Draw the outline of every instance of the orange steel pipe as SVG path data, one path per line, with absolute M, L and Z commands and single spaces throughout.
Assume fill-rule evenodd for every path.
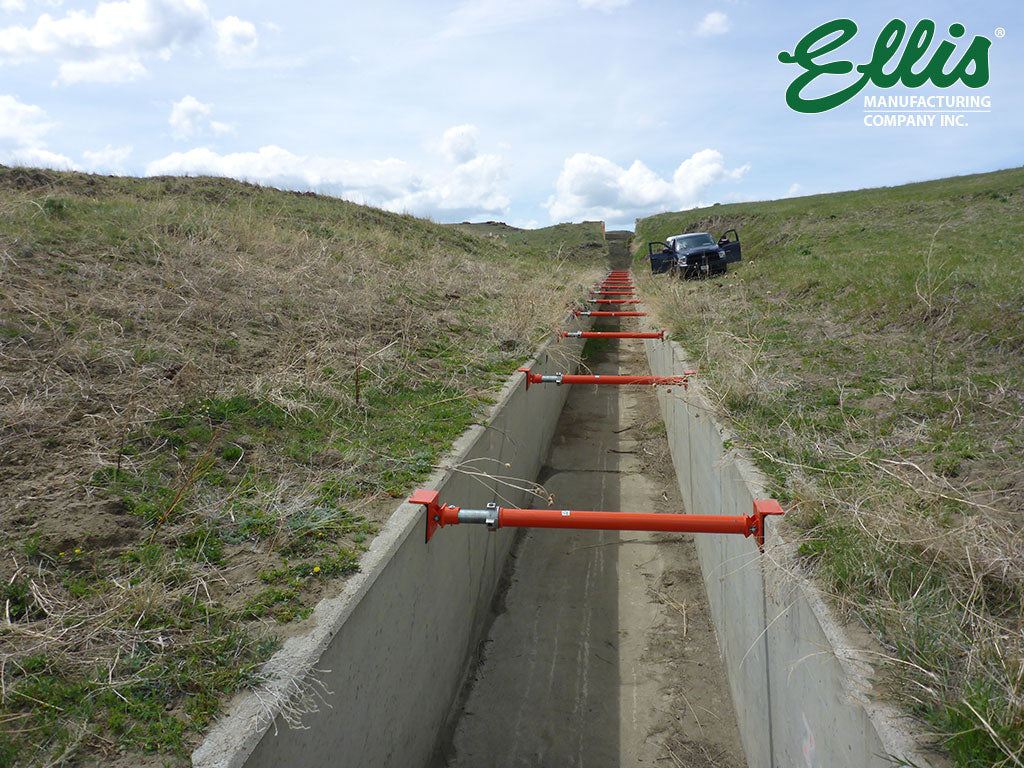
M 601 530 L 630 530 L 698 533 L 739 534 L 747 537 L 754 536 L 759 547 L 763 549 L 764 535 L 764 520 L 766 516 L 784 514 L 777 500 L 761 499 L 753 501 L 753 515 L 716 515 L 662 514 L 553 509 L 527 509 L 505 508 L 489 503 L 485 509 L 467 509 L 439 503 L 439 492 L 420 489 L 408 501 L 424 505 L 426 513 L 426 541 L 430 540 L 438 527 L 462 524 L 485 524 L 491 532 L 501 527 L 523 527 Z
M 616 530 L 665 531 L 742 534 L 748 536 L 753 532 L 747 516 L 734 516 L 632 513 L 575 510 L 514 509 L 498 507 L 498 527 L 526 527 Z
M 609 296 L 624 296 L 628 297 L 637 295 L 634 290 L 592 290 L 590 295 Z
M 637 299 L 588 299 L 588 303 L 605 304 L 635 304 L 642 303 Z
M 638 332 L 584 331 L 559 331 L 560 336 L 564 338 L 613 338 L 636 339 L 664 339 L 665 331 L 664 330 L 657 332 Z
M 568 384 L 623 385 L 683 385 L 686 389 L 688 385 L 688 376 L 696 374 L 695 370 L 686 370 L 683 375 L 671 376 L 631 375 L 594 375 L 572 374 L 542 374 L 532 373 L 528 367 L 521 367 L 517 370 L 526 374 L 526 385 L 528 390 L 531 384 L 553 383 L 557 385 Z
M 575 316 L 612 317 L 636 317 L 647 316 L 648 312 L 632 311 L 621 311 L 581 310 L 573 310 Z

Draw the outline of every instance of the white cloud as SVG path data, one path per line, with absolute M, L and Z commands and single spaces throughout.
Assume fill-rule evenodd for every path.
M 607 13 L 617 8 L 623 7 L 630 4 L 633 0 L 577 0 L 581 8 L 595 8 Z
M 442 136 L 439 149 L 444 157 L 452 163 L 459 164 L 465 163 L 477 156 L 477 140 L 480 132 L 475 125 L 467 124 L 452 127 L 446 130 Z
M 59 170 L 78 169 L 78 165 L 68 157 L 46 150 L 43 137 L 56 126 L 40 107 L 23 103 L 11 95 L 0 95 L 0 157 L 6 158 L 2 161 L 14 165 L 55 168 Z
M 704 16 L 697 29 L 697 35 L 703 37 L 715 36 L 725 34 L 730 30 L 731 26 L 728 16 L 724 12 L 714 11 Z
M 92 13 L 72 9 L 59 19 L 43 13 L 32 26 L 11 26 L 0 28 L 0 63 L 17 63 L 43 58 L 57 62 L 61 80 L 67 83 L 86 81 L 121 82 L 138 79 L 146 73 L 144 61 L 155 57 L 167 61 L 178 48 L 196 43 L 206 36 L 215 36 L 217 49 L 229 55 L 240 55 L 251 51 L 257 40 L 254 26 L 231 15 L 218 23 L 212 20 L 204 0 L 113 0 L 98 3 Z
M 499 187 L 506 177 L 504 162 L 498 155 L 484 154 L 458 165 L 448 173 L 436 178 L 427 178 L 418 187 L 399 197 L 386 201 L 382 205 L 389 210 L 427 213 L 440 212 L 449 217 L 464 218 L 477 213 L 494 213 L 506 211 L 512 201 Z
M 146 68 L 139 59 L 132 55 L 110 55 L 84 61 L 69 61 L 61 63 L 59 69 L 59 79 L 66 84 L 71 84 L 79 82 L 122 83 L 137 80 L 146 74 Z
M 169 123 L 172 135 L 177 139 L 184 140 L 203 133 L 212 132 L 217 135 L 222 135 L 234 132 L 235 127 L 227 123 L 211 120 L 212 105 L 203 103 L 190 95 L 186 95 L 180 101 L 173 104 L 169 118 Z
M 226 60 L 244 60 L 253 54 L 258 44 L 258 36 L 255 25 L 250 22 L 242 20 L 235 16 L 229 16 L 215 23 L 217 38 L 216 48 L 219 54 Z
M 117 173 L 123 173 L 125 169 L 125 163 L 134 150 L 131 146 L 121 146 L 115 147 L 108 144 L 104 149 L 95 151 L 85 151 L 83 155 L 89 170 L 94 171 L 107 171 Z
M 378 161 L 353 162 L 336 158 L 299 155 L 277 146 L 265 146 L 254 152 L 219 154 L 204 147 L 176 153 L 152 162 L 145 168 L 146 175 L 200 174 L 231 177 L 288 189 L 315 190 L 394 211 L 407 211 L 420 215 L 440 215 L 446 218 L 467 218 L 474 215 L 504 213 L 512 202 L 502 189 L 506 174 L 505 163 L 499 155 L 476 153 L 476 129 L 472 126 L 457 126 L 455 131 L 448 130 L 434 148 L 449 162 L 440 172 L 428 172 L 395 158 Z M 472 143 L 465 141 L 471 134 Z
M 0 144 L 14 145 L 20 147 L 38 146 L 42 144 L 42 137 L 55 126 L 49 121 L 44 110 L 37 106 L 25 104 L 10 95 L 0 95 Z
M 25 4 L 24 0 L 2 0 L 0 3 L 0 9 L 10 12 L 25 11 Z
M 333 158 L 297 155 L 280 147 L 270 145 L 253 152 L 230 153 L 222 155 L 204 147 L 172 154 L 148 164 L 145 175 L 201 174 L 230 177 L 290 189 L 352 192 L 359 201 L 389 199 L 401 196 L 417 183 L 416 177 L 404 162 L 394 159 L 357 164 Z
M 800 191 L 802 187 L 799 183 L 793 183 L 789 188 L 786 193 L 786 197 L 792 197 L 797 195 Z
M 535 219 L 514 219 L 508 223 L 512 226 L 521 229 L 537 229 L 542 225 Z
M 79 166 L 71 159 L 63 155 L 39 147 L 20 149 L 11 154 L 10 164 L 32 167 L 50 168 L 56 170 L 80 170 Z
M 682 162 L 670 180 L 662 179 L 638 159 L 626 170 L 604 157 L 580 153 L 566 159 L 556 183 L 556 190 L 546 204 L 553 221 L 596 219 L 619 222 L 659 211 L 687 209 L 698 205 L 709 187 L 716 182 L 740 179 L 749 168 L 747 164 L 734 169 L 726 169 L 723 156 L 716 150 L 705 148 Z
M 203 129 L 203 124 L 207 122 L 211 111 L 211 106 L 200 102 L 191 95 L 187 95 L 178 102 L 173 104 L 169 120 L 172 135 L 179 139 L 186 139 L 190 138 Z

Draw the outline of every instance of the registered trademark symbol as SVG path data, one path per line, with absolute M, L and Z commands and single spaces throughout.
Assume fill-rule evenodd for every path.
M 1001 38 L 1005 36 L 1006 32 L 1005 28 L 1001 27 L 997 27 L 994 32 L 995 37 Z

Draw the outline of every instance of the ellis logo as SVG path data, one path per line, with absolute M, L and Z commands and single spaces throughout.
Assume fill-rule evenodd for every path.
M 857 25 L 851 19 L 837 19 L 820 25 L 802 38 L 791 53 L 783 51 L 778 54 L 779 61 L 788 64 L 794 63 L 806 70 L 792 81 L 786 92 L 786 102 L 795 111 L 806 113 L 820 113 L 841 105 L 853 97 L 869 82 L 881 88 L 889 88 L 899 83 L 909 88 L 917 88 L 929 82 L 940 89 L 952 86 L 958 81 L 971 88 L 980 88 L 989 82 L 989 68 L 988 53 L 992 42 L 985 37 L 975 36 L 959 60 L 947 71 L 946 66 L 957 48 L 956 43 L 943 39 L 924 66 L 915 71 L 914 65 L 923 59 L 935 36 L 935 22 L 927 19 L 921 20 L 907 36 L 907 24 L 896 18 L 886 24 L 877 38 L 870 62 L 855 66 L 849 60 L 815 61 L 847 43 L 857 34 Z M 830 94 L 816 98 L 804 98 L 800 93 L 820 75 L 846 75 L 855 69 L 860 75 L 856 81 Z M 954 23 L 947 28 L 950 38 L 962 38 L 966 32 L 963 24 Z M 905 40 L 906 46 L 894 68 L 888 73 L 884 69 L 894 58 Z M 835 39 L 825 40 L 835 34 Z

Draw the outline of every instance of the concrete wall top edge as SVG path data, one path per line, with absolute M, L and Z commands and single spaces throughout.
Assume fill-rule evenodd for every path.
M 767 674 L 777 685 L 752 694 L 750 701 L 735 702 L 742 729 L 764 727 L 759 723 L 766 701 L 775 701 L 770 707 L 777 715 L 808 708 L 803 724 L 775 723 L 776 735 L 763 742 L 757 733 L 744 734 L 744 742 L 773 753 L 771 758 L 747 754 L 752 765 L 783 765 L 800 751 L 799 734 L 808 729 L 807 720 L 823 724 L 835 721 L 849 732 L 831 739 L 836 742 L 845 740 L 866 755 L 864 765 L 885 765 L 889 755 L 920 765 L 940 765 L 946 762 L 932 753 L 918 723 L 894 705 L 880 699 L 874 685 L 877 655 L 869 639 L 862 638 L 836 616 L 826 593 L 808 575 L 796 555 L 796 542 L 776 525 L 768 525 L 766 551 L 761 561 L 763 577 L 760 588 L 768 603 L 765 633 L 772 632 L 772 663 L 781 665 Z M 699 374 L 691 379 L 685 397 L 685 414 L 673 416 L 672 429 L 696 430 L 687 439 L 685 464 L 695 483 L 714 484 L 741 482 L 750 499 L 767 497 L 768 480 L 749 456 L 736 449 L 724 449 L 735 436 L 720 422 L 706 396 Z M 672 375 L 693 367 L 683 347 L 674 341 L 646 343 L 653 374 Z M 786 637 L 789 624 L 807 629 L 813 626 L 815 639 L 810 655 L 784 659 L 787 645 L 807 644 L 809 635 Z M 727 550 L 730 545 L 713 543 L 703 547 L 701 564 L 706 580 L 721 581 L 714 553 Z M 713 609 L 717 601 L 721 613 L 716 618 L 716 629 L 728 636 L 730 593 L 724 592 L 717 598 L 709 593 Z M 705 457 L 703 474 L 698 474 L 696 452 L 712 445 L 700 436 L 708 436 L 707 419 L 717 434 L 715 457 Z M 723 649 L 735 698 L 750 681 L 749 674 L 730 665 L 730 653 Z M 721 514 L 729 512 L 703 507 L 716 495 L 698 487 L 683 495 L 696 501 L 702 513 Z M 810 683 L 809 698 L 802 701 L 795 682 L 797 667 Z M 738 644 L 749 653 L 751 639 L 731 640 L 720 636 L 720 645 Z M 830 702 L 842 702 L 835 716 L 819 711 Z M 849 707 L 861 710 L 861 723 L 848 722 Z M 814 737 L 810 737 L 811 758 L 803 745 L 807 765 L 813 765 Z M 750 713 L 751 722 L 744 726 L 744 711 Z M 837 688 L 830 688 L 825 678 L 834 680 Z M 819 738 L 828 730 L 821 726 Z M 733 677 L 746 679 L 734 684 Z

